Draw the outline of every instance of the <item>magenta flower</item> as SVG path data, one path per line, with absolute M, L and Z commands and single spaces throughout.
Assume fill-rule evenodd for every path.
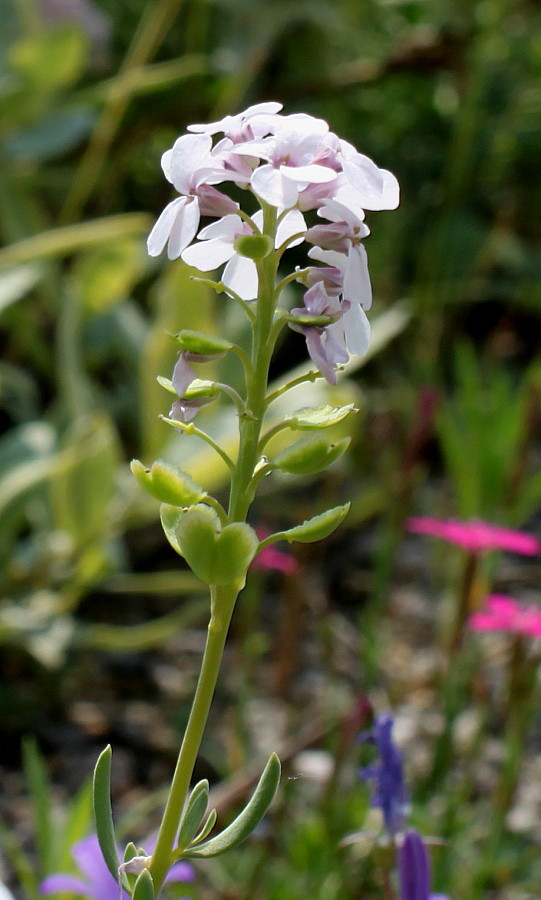
M 251 567 L 258 570 L 277 571 L 285 575 L 291 575 L 296 573 L 299 569 L 299 563 L 293 556 L 277 548 L 273 545 L 269 545 L 259 552 L 252 562 Z M 261 541 L 270 535 L 271 532 L 262 527 L 257 527 L 256 532 L 258 537 Z
M 479 520 L 464 522 L 457 520 L 441 520 L 430 517 L 415 517 L 408 520 L 407 527 L 411 532 L 428 535 L 440 538 L 461 547 L 469 552 L 477 554 L 495 550 L 499 550 L 527 555 L 535 555 L 541 551 L 541 542 L 532 535 L 498 526 Z
M 492 595 L 487 598 L 485 608 L 471 615 L 469 619 L 469 625 L 472 630 L 479 631 L 500 631 L 537 637 L 541 637 L 541 609 L 533 606 L 525 606 L 515 599 L 502 595 Z
M 96 835 L 91 835 L 72 846 L 72 856 L 82 876 L 59 873 L 50 875 L 43 880 L 40 886 L 40 893 L 44 895 L 57 894 L 74 894 L 95 900 L 129 900 L 128 894 L 124 891 L 119 891 L 119 884 L 109 871 L 102 855 Z M 186 882 L 193 881 L 194 876 L 193 869 L 186 863 L 181 862 L 175 864 L 167 875 L 166 882 Z

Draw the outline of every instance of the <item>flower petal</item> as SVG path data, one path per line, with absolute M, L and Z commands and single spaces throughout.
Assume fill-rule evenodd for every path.
M 183 198 L 185 201 L 184 205 L 177 215 L 172 227 L 168 245 L 168 258 L 171 260 L 178 258 L 182 252 L 191 242 L 195 236 L 199 225 L 200 217 L 199 204 L 195 197 Z
M 206 240 L 195 243 L 183 250 L 181 256 L 184 262 L 194 267 L 203 272 L 207 272 L 216 269 L 230 258 L 234 252 L 232 244 L 218 238 L 211 240 Z
M 251 184 L 254 191 L 261 199 L 273 206 L 280 208 L 286 209 L 295 205 L 298 194 L 298 189 L 294 183 L 282 177 L 279 169 L 275 168 L 271 165 L 264 165 L 255 170 L 251 179 Z
M 368 267 L 366 250 L 362 244 L 357 244 L 351 248 L 348 254 L 346 267 L 344 273 L 344 297 L 353 303 L 358 303 L 366 310 L 370 309 L 372 302 L 372 292 Z
M 84 896 L 94 896 L 92 889 L 89 883 L 75 876 L 60 873 L 48 876 L 42 881 L 39 887 L 40 893 L 45 895 L 59 893 L 73 893 Z M 116 886 L 116 892 L 118 895 L 118 886 Z
M 280 247 L 283 243 L 294 235 L 305 232 L 307 228 L 305 220 L 300 211 L 294 209 L 287 213 L 281 221 L 277 228 L 275 246 Z M 298 246 L 305 238 L 302 236 L 289 244 L 289 247 Z
M 366 353 L 370 342 L 371 333 L 371 329 L 369 321 L 363 309 L 357 303 L 352 303 L 350 307 L 344 314 L 342 319 L 343 323 L 347 348 L 351 354 L 362 356 Z
M 222 276 L 222 282 L 241 297 L 241 299 L 248 301 L 256 298 L 258 293 L 258 277 L 256 265 L 254 261 L 235 253 L 231 257 L 224 270 Z
M 186 197 L 181 197 L 175 199 L 167 205 L 161 214 L 150 232 L 147 242 L 147 248 L 149 256 L 159 256 L 162 252 L 170 236 L 172 228 L 186 201 Z

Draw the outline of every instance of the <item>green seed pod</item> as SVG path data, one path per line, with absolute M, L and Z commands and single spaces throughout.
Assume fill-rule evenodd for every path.
M 200 504 L 188 510 L 179 522 L 176 533 L 180 550 L 195 575 L 207 584 L 222 585 L 244 578 L 249 565 L 258 548 L 259 542 L 255 533 L 249 525 L 242 523 L 233 523 L 222 528 L 218 515 L 212 508 Z
M 252 235 L 243 235 L 237 238 L 235 242 L 235 251 L 240 255 L 253 260 L 263 259 L 271 253 L 273 249 L 273 243 L 269 236 L 261 234 L 254 234 Z
M 304 408 L 296 411 L 286 417 L 287 425 L 293 430 L 317 430 L 337 424 L 347 417 L 350 413 L 358 411 L 351 402 L 341 407 L 332 407 L 327 404 L 323 406 L 315 408 Z
M 184 507 L 197 503 L 205 497 L 206 493 L 188 474 L 161 460 L 154 462 L 149 470 L 138 460 L 133 460 L 130 467 L 133 474 L 140 485 L 152 496 L 164 503 L 174 506 Z
M 187 329 L 171 336 L 180 347 L 185 352 L 203 356 L 220 356 L 228 352 L 232 346 L 231 342 L 215 336 L 206 334 L 202 332 Z
M 273 464 L 282 471 L 290 474 L 301 475 L 308 475 L 320 472 L 341 456 L 347 449 L 351 440 L 348 436 L 335 442 L 331 442 L 322 436 L 298 441 L 288 448 L 282 451 L 275 457 Z

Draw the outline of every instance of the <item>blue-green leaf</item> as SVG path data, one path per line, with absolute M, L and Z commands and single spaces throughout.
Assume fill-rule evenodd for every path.
M 98 841 L 106 864 L 113 877 L 117 880 L 120 863 L 118 856 L 115 837 L 111 803 L 110 784 L 112 751 L 109 744 L 99 756 L 94 772 L 93 791 L 94 813 Z
M 264 770 L 253 795 L 248 804 L 239 815 L 225 830 L 215 837 L 204 843 L 185 851 L 184 856 L 195 858 L 206 858 L 219 855 L 237 846 L 245 840 L 254 830 L 266 813 L 274 797 L 280 781 L 281 766 L 277 754 L 272 754 Z
M 209 792 L 209 786 L 208 781 L 204 780 L 198 783 L 194 788 L 190 796 L 180 825 L 179 836 L 177 844 L 178 848 L 182 850 L 191 844 L 207 808 Z
M 137 879 L 132 897 L 132 900 L 154 900 L 154 887 L 152 878 L 149 870 L 145 868 L 140 874 Z

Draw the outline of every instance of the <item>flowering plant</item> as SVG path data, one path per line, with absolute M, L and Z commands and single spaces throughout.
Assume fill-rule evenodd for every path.
M 110 802 L 110 748 L 103 751 L 96 768 L 94 798 L 98 839 L 107 867 L 136 900 L 156 898 L 172 866 L 181 859 L 211 857 L 236 846 L 252 832 L 270 805 L 280 780 L 280 764 L 273 754 L 248 805 L 224 832 L 209 838 L 216 816 L 214 811 L 205 819 L 209 785 L 204 781 L 188 790 L 217 680 L 223 650 L 235 602 L 254 556 L 280 540 L 310 542 L 327 537 L 346 516 L 349 504 L 330 509 L 301 524 L 260 539 L 246 519 L 260 479 L 274 470 L 301 475 L 323 470 L 347 449 L 348 439 L 332 442 L 322 432 L 351 414 L 354 406 L 302 408 L 270 428 L 266 412 L 277 397 L 303 381 L 321 377 L 335 385 L 338 366 L 367 349 L 371 331 L 366 314 L 372 298 L 363 239 L 369 234 L 364 210 L 392 209 L 398 204 L 398 185 L 395 177 L 331 132 L 325 121 L 304 114 L 282 115 L 280 103 L 260 103 L 239 114 L 208 125 L 192 125 L 162 157 L 162 170 L 179 195 L 162 212 L 148 238 L 148 252 L 155 257 L 166 248 L 170 259 L 180 258 L 204 274 L 225 265 L 219 281 L 201 279 L 241 307 L 252 330 L 249 350 L 221 337 L 185 330 L 173 336 L 180 353 L 171 378 L 159 380 L 175 396 L 166 422 L 179 431 L 200 436 L 222 458 L 231 473 L 228 509 L 187 474 L 160 460 L 148 468 L 136 459 L 131 468 L 140 485 L 161 502 L 162 526 L 171 545 L 210 590 L 210 620 L 200 676 L 156 843 L 151 855 L 130 846 L 121 862 L 117 851 Z M 285 324 L 304 335 L 308 350 L 318 370 L 268 393 L 268 371 L 277 338 Z M 200 409 L 222 395 L 235 404 L 238 415 L 238 449 L 233 458 L 193 421 Z M 238 355 L 244 367 L 244 390 L 240 392 L 229 385 L 197 379 L 193 367 L 230 353 Z M 280 277 L 279 265 L 288 248 L 309 242 L 308 265 Z M 269 442 L 281 430 L 314 433 L 272 456 Z M 304 305 L 289 310 L 282 305 L 282 289 L 293 281 L 305 286 Z M 218 184 L 246 191 L 251 209 L 256 202 L 259 210 L 249 213 Z M 201 217 L 214 219 L 199 231 Z M 314 223 L 308 224 L 304 216 L 314 214 Z

